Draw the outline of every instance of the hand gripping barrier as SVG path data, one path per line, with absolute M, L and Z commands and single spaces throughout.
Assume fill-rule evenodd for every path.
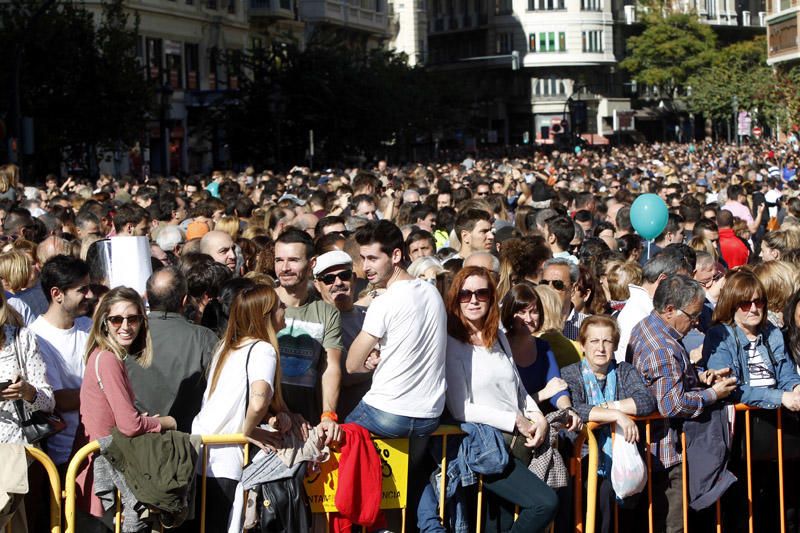
M 735 412 L 743 412 L 745 439 L 745 448 L 746 480 L 739 479 L 736 483 L 746 482 L 747 490 L 748 532 L 754 533 L 753 492 L 753 461 L 751 455 L 751 412 L 761 409 L 741 404 L 735 404 Z M 668 418 L 655 414 L 643 417 L 630 417 L 635 421 L 644 423 L 646 449 L 645 458 L 648 474 L 647 489 L 647 505 L 648 529 L 650 533 L 654 531 L 653 518 L 652 455 L 650 451 L 652 440 L 652 421 L 662 421 Z M 589 455 L 590 465 L 588 471 L 587 487 L 586 526 L 585 533 L 594 533 L 596 509 L 597 493 L 597 464 L 599 453 L 595 440 L 594 448 L 590 444 Z M 778 484 L 780 523 L 780 533 L 786 533 L 784 481 L 784 457 L 782 417 L 782 407 L 776 413 Z M 684 532 L 689 533 L 688 511 L 688 491 L 686 458 L 686 434 L 681 430 L 682 468 L 682 513 Z M 584 533 L 583 526 L 578 522 L 581 516 L 580 491 L 581 471 L 579 467 L 576 472 L 575 502 L 576 522 L 575 532 Z M 715 533 L 722 533 L 723 529 L 721 504 L 719 499 L 716 503 Z M 574 460 L 580 465 L 580 445 L 583 439 L 579 438 L 576 444 Z M 591 422 L 586 425 L 589 436 L 603 424 Z M 619 525 L 618 508 L 615 508 L 614 529 L 616 533 Z M 741 429 L 735 429 L 737 435 Z M 591 463 L 594 454 L 594 464 Z

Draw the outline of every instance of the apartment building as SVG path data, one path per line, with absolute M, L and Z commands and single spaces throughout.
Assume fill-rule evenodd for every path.
M 798 41 L 798 17 L 800 13 L 800 2 L 796 0 L 767 0 L 766 15 L 768 50 L 768 64 L 783 68 L 788 68 L 797 64 L 800 59 L 800 41 Z
M 476 142 L 515 144 L 531 143 L 548 144 L 566 127 L 593 144 L 606 144 L 615 135 L 635 127 L 633 105 L 639 97 L 628 76 L 617 65 L 625 57 L 627 37 L 641 31 L 639 6 L 629 0 L 499 0 L 490 4 L 485 0 L 429 0 L 429 65 L 433 68 L 468 74 L 474 97 L 472 131 Z M 715 26 L 724 43 L 750 37 L 763 30 L 765 16 L 760 0 L 678 0 L 673 9 L 696 13 L 701 21 Z M 510 55 L 516 51 L 520 58 L 519 70 L 512 70 Z

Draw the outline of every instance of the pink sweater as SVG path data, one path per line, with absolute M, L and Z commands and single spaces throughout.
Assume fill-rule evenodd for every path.
M 85 443 L 110 435 L 113 428 L 117 427 L 122 434 L 131 437 L 146 433 L 162 431 L 158 417 L 142 416 L 135 407 L 135 396 L 129 381 L 124 362 L 119 360 L 112 352 L 96 349 L 90 356 L 86 364 L 84 378 L 80 391 L 80 415 L 83 434 L 76 437 Z M 100 500 L 94 496 L 93 489 L 92 463 L 91 459 L 78 475 L 77 482 L 79 488 L 81 507 L 95 516 L 102 516 L 103 512 Z M 95 361 L 99 357 L 98 373 L 103 385 L 103 390 L 99 386 L 95 369 Z

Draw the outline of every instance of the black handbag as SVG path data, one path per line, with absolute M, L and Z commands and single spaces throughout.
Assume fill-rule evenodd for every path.
M 261 484 L 258 488 L 256 507 L 259 511 L 259 526 L 258 531 L 262 533 L 293 533 L 311 530 L 311 514 L 306 495 L 303 481 L 306 473 L 306 464 L 302 463 L 293 477 Z
M 22 432 L 28 444 L 36 444 L 66 429 L 66 424 L 60 416 L 56 413 L 48 413 L 41 411 L 36 411 L 27 416 L 22 400 L 16 400 L 14 403 Z
M 800 418 L 798 414 L 779 407 L 775 410 L 758 410 L 750 411 L 750 456 L 753 461 L 777 461 L 778 453 L 777 428 L 777 411 L 781 409 L 782 423 L 782 434 L 783 456 L 785 460 L 800 460 Z M 742 459 L 746 461 L 746 432 L 744 428 L 744 419 L 742 425 L 740 446 Z M 773 369 L 777 369 L 777 363 L 768 341 L 764 338 L 764 344 Z M 737 348 L 738 356 L 742 356 L 742 346 L 734 329 L 733 333 Z
M 23 400 L 15 400 L 14 404 L 21 430 L 28 444 L 37 444 L 54 435 L 66 429 L 66 424 L 61 416 L 57 412 L 49 413 L 42 411 L 36 411 L 28 415 L 24 406 Z M 25 370 L 26 366 L 22 358 L 22 352 L 19 340 L 19 329 L 16 329 L 14 339 L 14 350 L 15 350 L 19 368 L 23 378 L 28 381 L 27 375 Z

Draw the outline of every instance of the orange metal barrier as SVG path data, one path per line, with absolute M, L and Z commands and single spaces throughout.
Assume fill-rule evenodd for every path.
M 748 525 L 749 533 L 754 533 L 752 464 L 751 449 L 751 411 L 756 411 L 761 409 L 741 404 L 735 404 L 735 411 L 744 413 L 746 479 L 747 487 Z M 635 421 L 644 423 L 646 448 L 645 461 L 648 473 L 647 488 L 647 501 L 648 531 L 652 533 L 654 529 L 653 491 L 652 484 L 652 464 L 653 456 L 650 450 L 652 442 L 652 422 L 669 419 L 658 414 L 641 417 L 630 417 Z M 595 443 L 594 450 L 590 445 L 589 458 L 595 453 L 595 463 L 593 468 L 590 461 L 587 483 L 586 533 L 593 533 L 596 510 L 596 505 L 590 505 L 597 500 L 597 465 L 599 452 Z M 785 514 L 784 469 L 782 423 L 782 407 L 777 412 L 776 433 L 777 431 L 780 528 L 781 533 L 786 533 Z M 689 527 L 688 520 L 689 515 L 686 452 L 686 440 L 685 433 L 681 431 L 681 451 L 684 459 L 681 463 L 682 475 L 682 512 L 684 531 L 688 532 Z M 581 438 L 576 443 L 575 455 L 578 459 L 578 468 L 576 480 L 576 528 L 576 532 L 583 533 L 582 525 L 577 522 L 581 514 L 580 501 L 580 452 L 579 445 L 583 443 Z M 716 506 L 715 531 L 719 533 L 723 531 L 721 504 L 718 499 Z M 604 424 L 591 422 L 586 425 L 589 435 Z M 618 531 L 618 509 L 615 509 L 615 532 Z M 739 433 L 738 428 L 735 433 Z
M 26 453 L 28 457 L 41 464 L 45 470 L 48 477 L 49 485 L 50 515 L 50 533 L 61 533 L 61 484 L 59 475 L 56 467 L 47 454 L 40 449 L 32 446 L 26 446 Z M 11 525 L 10 523 L 4 528 L 7 533 L 11 533 Z

